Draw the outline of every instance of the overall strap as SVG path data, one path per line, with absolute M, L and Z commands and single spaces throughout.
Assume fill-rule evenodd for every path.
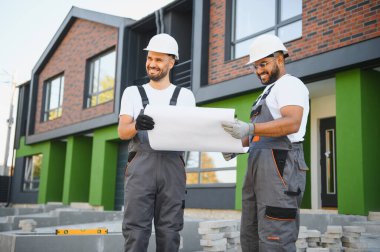
M 177 103 L 177 99 L 179 95 L 181 88 L 182 87 L 177 86 L 176 87 L 173 93 L 172 97 L 170 101 L 170 105 L 176 105 Z
M 146 106 L 147 105 L 149 104 L 149 101 L 144 88 L 143 86 L 137 86 L 139 92 L 142 100 L 142 103 L 144 110 Z
M 269 87 L 265 93 L 260 95 L 253 104 L 252 107 L 253 107 L 257 104 L 259 100 L 263 100 L 266 99 L 266 98 L 269 94 L 274 85 L 270 86 L 272 87 Z

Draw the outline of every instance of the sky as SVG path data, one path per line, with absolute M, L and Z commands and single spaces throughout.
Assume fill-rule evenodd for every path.
M 173 1 L 173 0 L 79 0 L 0 0 L 0 166 L 3 165 L 7 133 L 7 125 L 6 121 L 9 115 L 12 93 L 12 81 L 16 84 L 21 84 L 31 79 L 31 73 L 33 68 L 73 6 L 104 13 L 131 18 L 137 20 L 150 14 L 161 7 Z M 17 88 L 13 100 L 14 107 L 17 107 Z M 13 133 L 10 140 L 13 147 Z M 8 165 L 10 164 L 11 158 L 9 158 Z M 0 168 L 0 175 L 3 173 Z M 16 125 L 12 125 L 13 130 Z

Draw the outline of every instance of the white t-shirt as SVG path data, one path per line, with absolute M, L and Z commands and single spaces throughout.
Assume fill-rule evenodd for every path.
M 120 109 L 120 115 L 128 115 L 136 119 L 140 112 L 143 108 L 142 101 L 140 94 L 136 86 L 130 86 L 125 89 L 122 97 Z M 150 105 L 169 105 L 172 96 L 176 86 L 172 84 L 164 90 L 155 89 L 148 84 L 143 84 Z M 192 92 L 186 88 L 181 88 L 177 101 L 177 106 L 195 106 L 195 100 L 194 96 Z
M 303 141 L 306 130 L 306 127 L 309 110 L 309 92 L 307 88 L 303 82 L 299 79 L 293 76 L 286 74 L 274 83 L 266 87 L 263 93 L 265 93 L 267 89 L 274 85 L 266 99 L 266 102 L 272 115 L 274 119 L 282 118 L 280 111 L 282 107 L 290 105 L 297 105 L 303 107 L 303 115 L 302 120 L 299 131 L 295 133 L 288 135 L 289 140 L 292 142 L 296 142 Z

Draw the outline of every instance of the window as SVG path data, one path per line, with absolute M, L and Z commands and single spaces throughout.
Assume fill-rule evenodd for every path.
M 220 152 L 191 152 L 187 152 L 185 157 L 187 178 L 186 184 L 191 186 L 195 185 L 230 184 L 236 184 L 236 158 L 226 162 Z
M 249 47 L 254 38 L 260 35 L 268 33 L 278 35 L 284 43 L 302 37 L 302 0 L 265 0 L 231 0 L 232 8 L 231 47 L 231 58 L 238 58 L 247 55 L 249 50 Z
M 51 79 L 47 81 L 46 82 L 44 88 L 45 99 L 44 100 L 44 108 L 43 113 L 42 120 L 45 121 L 53 120 L 62 116 L 62 108 L 64 88 L 64 77 L 65 76 L 61 75 L 59 76 Z
M 115 70 L 116 60 L 115 62 L 116 54 L 114 49 L 113 51 L 103 54 L 94 58 L 89 61 L 88 72 L 88 92 L 86 102 L 86 107 L 91 107 L 110 101 L 114 99 Z
M 42 160 L 42 154 L 39 154 L 27 157 L 26 156 L 24 172 L 23 187 L 23 191 L 38 191 L 39 185 L 39 181 L 41 172 Z

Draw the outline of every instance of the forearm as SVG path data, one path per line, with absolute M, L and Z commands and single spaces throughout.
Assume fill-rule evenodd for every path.
M 135 122 L 131 122 L 133 123 L 125 124 L 119 124 L 118 129 L 118 134 L 120 139 L 124 140 L 128 140 L 132 138 L 137 134 L 137 130 L 135 128 Z
M 254 135 L 261 136 L 272 137 L 276 137 L 285 136 L 290 134 L 295 133 L 299 130 L 300 124 L 301 123 L 296 120 L 292 118 L 283 117 L 272 121 L 261 123 L 255 123 L 254 131 Z

